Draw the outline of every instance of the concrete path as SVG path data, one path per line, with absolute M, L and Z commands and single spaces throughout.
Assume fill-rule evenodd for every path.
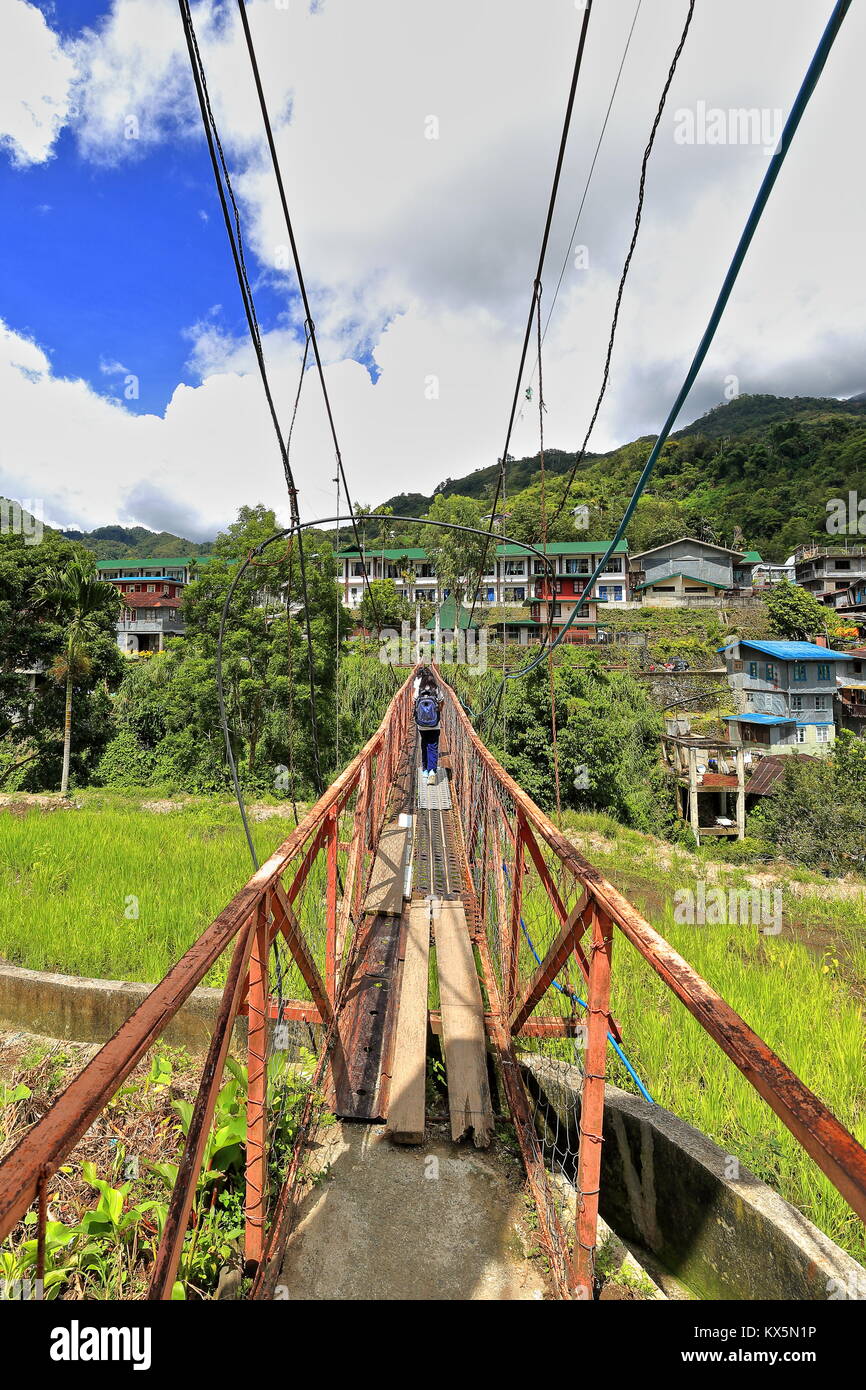
M 535 1244 L 527 1226 L 522 1181 L 514 1161 L 494 1150 L 482 1153 L 450 1143 L 441 1127 L 418 1148 L 395 1147 L 385 1136 L 382 1126 L 337 1125 L 325 1131 L 315 1162 L 324 1175 L 305 1200 L 289 1245 L 276 1298 L 302 1300 L 540 1300 L 547 1295 L 539 1260 L 528 1259 L 523 1252 Z

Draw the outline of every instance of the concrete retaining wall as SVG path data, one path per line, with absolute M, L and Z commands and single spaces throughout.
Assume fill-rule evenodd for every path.
M 0 1028 L 19 1029 L 52 1037 L 103 1044 L 113 1035 L 153 988 L 151 984 L 88 978 L 28 970 L 0 962 Z M 161 1037 L 167 1042 L 198 1054 L 207 1050 L 222 991 L 216 988 L 198 987 L 166 1027 Z M 235 1025 L 234 1042 L 240 1046 L 246 1039 L 246 1020 L 242 1018 Z
M 850 1290 L 866 1291 L 866 1272 L 800 1213 L 741 1165 L 735 1179 L 732 1159 L 704 1135 L 668 1111 L 609 1085 L 606 1090 L 600 1212 L 616 1234 L 639 1251 L 647 1252 L 699 1297 L 722 1300 L 822 1300 L 852 1296 Z M 526 1082 L 569 1134 L 569 1147 L 576 1152 L 580 1078 L 579 1068 L 542 1057 L 522 1056 Z

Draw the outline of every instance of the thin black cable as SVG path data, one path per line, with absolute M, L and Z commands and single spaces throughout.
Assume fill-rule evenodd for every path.
M 567 249 L 545 321 L 541 337 L 542 345 L 545 340 L 565 273 L 573 250 L 574 242 L 611 113 L 643 0 L 637 0 L 637 5 L 631 23 L 597 143 L 595 149 L 570 236 Z M 531 385 L 539 366 L 538 355 L 527 384 Z
M 327 386 L 317 338 L 299 255 L 269 114 L 244 0 L 238 0 L 238 8 L 254 79 L 271 159 L 289 239 L 297 281 L 311 340 L 324 403 L 339 472 L 345 494 L 355 542 L 361 558 L 362 578 L 368 592 L 377 628 L 381 630 L 383 626 L 367 572 L 365 558 L 358 531 Z M 395 681 L 393 663 L 389 663 Z
M 695 0 L 690 0 L 687 17 L 661 93 L 656 113 L 642 160 L 637 203 L 631 240 L 622 271 L 617 293 L 611 325 L 601 385 L 592 415 L 580 450 L 571 470 L 561 499 L 551 519 L 551 525 L 555 524 L 566 504 L 578 469 L 585 456 L 588 443 L 607 389 L 620 309 L 625 286 L 638 238 L 642 217 L 648 164 L 671 85 L 688 35 L 695 7 Z
M 271 418 L 278 443 L 289 496 L 291 516 L 299 535 L 299 567 L 304 601 L 308 675 L 310 690 L 311 731 L 317 787 L 320 795 L 324 788 L 321 772 L 315 693 L 315 667 L 310 620 L 305 556 L 301 541 L 297 495 L 287 446 L 284 440 L 269 381 L 251 287 L 246 269 L 239 213 L 210 101 L 205 74 L 188 0 L 178 0 L 195 85 L 211 163 L 248 325 Z M 226 192 L 231 201 L 234 223 L 226 201 Z
M 474 585 L 469 621 L 471 627 L 477 600 L 478 587 L 486 570 L 490 540 L 493 535 L 497 507 L 504 487 L 507 456 L 512 433 L 537 301 L 540 294 L 542 275 L 571 122 L 577 86 L 581 68 L 593 0 L 586 0 L 568 97 L 536 271 L 533 283 L 532 295 L 505 439 L 491 512 L 488 534 L 478 575 L 478 582 Z

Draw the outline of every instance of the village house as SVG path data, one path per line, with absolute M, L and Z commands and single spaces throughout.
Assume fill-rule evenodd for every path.
M 720 649 L 725 661 L 736 712 L 725 716 L 731 741 L 777 754 L 793 751 L 817 754 L 827 752 L 835 740 L 834 703 L 838 682 L 849 674 L 850 656 L 810 642 L 746 640 L 742 639 Z
M 566 621 L 585 583 L 610 544 L 601 540 L 551 543 L 543 551 L 553 563 L 554 573 L 551 581 L 544 561 L 513 544 L 491 545 L 487 571 L 481 578 L 475 600 L 477 613 L 496 608 L 514 609 L 508 624 L 514 629 L 513 640 L 526 641 L 539 625 L 546 625 L 550 617 L 556 626 Z M 392 579 L 400 595 L 411 602 L 441 604 L 450 596 L 446 587 L 441 585 L 426 551 L 420 547 L 378 548 L 374 544 L 362 555 L 356 548 L 339 553 L 340 583 L 344 603 L 352 610 L 360 606 L 364 591 L 364 567 L 369 580 Z M 626 606 L 628 598 L 627 570 L 628 548 L 626 540 L 619 542 L 593 587 L 592 595 L 581 608 L 578 640 L 585 640 L 596 630 L 598 605 Z
M 796 583 L 807 590 L 822 602 L 832 607 L 837 606 L 837 597 L 845 594 L 856 581 L 866 581 L 866 544 L 862 542 L 845 542 L 834 546 L 813 544 L 800 547 L 795 551 L 794 559 L 795 579 Z
M 689 537 L 681 538 L 631 555 L 630 572 L 633 597 L 645 606 L 696 606 L 716 603 L 721 599 L 752 588 L 752 570 L 762 559 L 756 551 L 746 552 Z
M 183 635 L 185 628 L 181 610 L 184 590 L 191 577 L 193 565 L 207 563 L 209 556 L 182 558 L 96 561 L 96 567 L 100 579 L 113 584 L 120 594 L 124 605 L 114 627 L 119 649 L 130 655 L 142 652 L 163 650 L 166 637 Z

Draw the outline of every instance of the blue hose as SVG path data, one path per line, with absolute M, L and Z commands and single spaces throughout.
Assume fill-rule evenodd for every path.
M 651 1104 L 655 1103 L 652 1097 L 623 1050 L 609 1031 L 607 1037 L 631 1077 L 639 1089 L 644 1098 Z M 555 980 L 551 982 L 554 988 L 585 1009 L 589 1008 L 587 1002 Z M 527 943 L 537 964 L 541 964 L 542 960 L 535 948 L 522 915 L 520 915 L 520 925 Z M 504 861 L 502 865 L 509 886 L 511 886 L 511 880 L 507 866 Z

